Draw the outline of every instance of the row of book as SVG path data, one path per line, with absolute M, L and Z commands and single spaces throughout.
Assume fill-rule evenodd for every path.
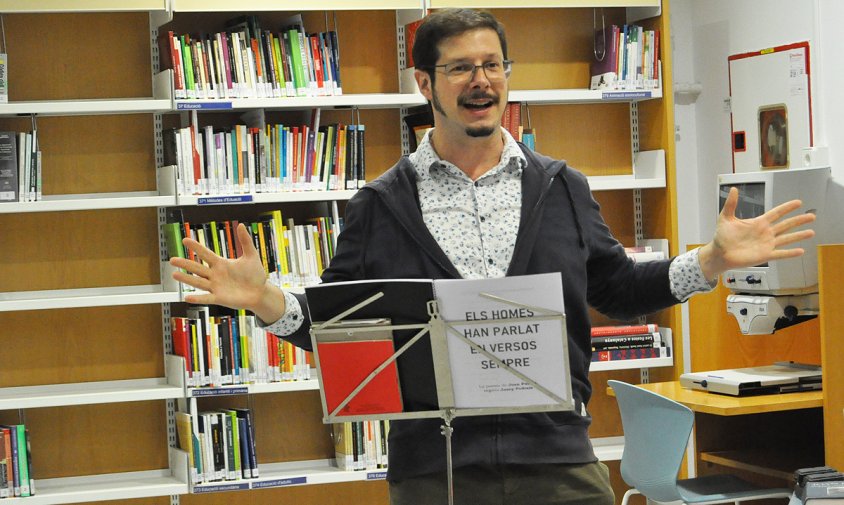
M 236 125 L 226 131 L 208 126 L 200 128 L 192 126 L 164 130 L 164 164 L 177 166 L 177 190 L 180 195 L 211 195 L 262 192 L 357 189 L 365 184 L 365 125 L 328 124 L 319 126 L 317 109 L 314 115 L 316 121 L 298 126 L 272 124 L 261 128 Z
M 595 32 L 595 49 L 596 59 L 592 64 L 590 89 L 615 89 L 619 90 L 642 89 L 655 89 L 660 87 L 659 51 L 660 39 L 660 31 L 646 30 L 637 25 L 611 25 Z M 604 58 L 598 59 L 601 54 Z
M 361 421 L 339 423 L 333 424 L 333 433 L 335 445 L 335 464 L 339 469 L 352 471 L 361 470 L 371 470 L 387 468 L 388 442 L 388 436 L 390 424 L 390 420 L 367 420 Z
M 592 362 L 669 357 L 671 352 L 671 344 L 663 333 L 659 331 L 659 326 L 655 324 L 638 324 L 636 325 L 621 325 L 599 326 L 593 327 L 591 332 Z
M 32 466 L 29 433 L 24 424 L 16 425 L 0 425 L 0 498 L 27 497 L 35 494 L 35 486 L 32 474 Z
M 502 116 L 502 126 L 512 135 L 514 139 L 523 143 L 532 150 L 535 150 L 535 130 L 532 128 L 525 128 L 522 124 L 522 102 L 508 102 L 506 107 Z
M 33 132 L 0 132 L 0 202 L 25 202 L 42 200 L 42 173 L 41 152 L 39 148 L 37 130 L 33 128 Z
M 339 43 L 336 31 L 307 33 L 301 15 L 293 16 L 281 23 L 281 30 L 276 33 L 262 28 L 258 17 L 251 15 L 228 20 L 225 31 L 195 36 L 168 31 L 159 36 L 159 51 L 162 68 L 174 69 L 174 97 L 180 99 L 281 98 L 286 97 L 342 95 L 340 72 Z
M 334 254 L 336 239 L 342 228 L 342 220 L 329 217 L 314 217 L 306 224 L 296 224 L 293 219 L 284 219 L 280 210 L 273 210 L 260 216 L 259 221 L 245 224 L 251 235 L 255 247 L 259 253 L 270 282 L 280 287 L 299 287 L 318 283 L 320 276 Z M 235 232 L 240 222 L 227 220 L 218 222 L 214 221 L 196 224 L 185 221 L 168 223 L 162 225 L 168 252 L 171 257 L 197 259 L 192 252 L 185 249 L 182 240 L 188 236 L 226 259 L 237 259 L 242 253 L 242 247 Z M 183 288 L 190 291 L 188 286 Z
M 311 366 L 308 352 L 291 344 L 260 328 L 253 315 L 248 315 L 242 310 L 235 315 L 211 316 L 208 306 L 191 306 L 187 308 L 188 317 L 171 317 L 171 330 L 174 354 L 184 358 L 187 387 L 209 387 L 301 380 L 311 379 Z
M 176 412 L 176 423 L 179 448 L 187 452 L 190 466 L 191 482 L 197 484 L 208 482 L 235 481 L 260 477 L 255 448 L 256 446 L 252 412 L 248 409 L 237 408 L 203 412 L 194 415 L 183 412 Z

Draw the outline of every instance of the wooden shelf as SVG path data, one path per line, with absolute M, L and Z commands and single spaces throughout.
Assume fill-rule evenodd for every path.
M 534 105 L 577 104 L 625 102 L 630 103 L 653 99 L 662 98 L 662 88 L 648 90 L 605 90 L 571 89 L 531 90 L 510 90 L 508 100 L 523 102 Z
M 413 93 L 369 93 L 332 96 L 304 97 L 272 98 L 197 99 L 179 99 L 174 101 L 173 109 L 177 111 L 189 111 L 194 110 L 203 112 L 212 111 L 224 112 L 234 110 L 250 110 L 255 109 L 278 110 L 288 109 L 293 110 L 316 108 L 327 109 L 343 109 L 356 107 L 362 109 L 373 109 L 411 107 L 425 104 L 426 100 L 421 94 Z
M 173 476 L 169 469 L 157 470 L 50 479 L 36 479 L 36 494 L 25 499 L 27 505 L 43 505 L 111 500 L 123 500 L 137 498 L 187 494 L 189 485 Z
M 660 0 L 611 0 L 607 1 L 597 0 L 531 0 L 524 2 L 519 2 L 515 0 L 427 0 L 430 8 L 462 7 L 493 8 L 539 8 L 548 7 L 581 8 L 585 7 L 589 8 L 602 7 L 608 8 L 615 7 L 660 7 Z
M 344 190 L 340 191 L 295 191 L 239 194 L 227 195 L 183 195 L 177 197 L 177 205 L 184 206 L 223 205 L 228 204 L 267 203 L 321 202 L 326 201 L 347 201 L 355 194 L 357 190 Z
M 187 392 L 187 396 L 196 398 L 214 396 L 220 396 L 245 394 L 283 393 L 301 391 L 314 391 L 319 389 L 319 384 L 317 379 L 312 379 L 308 380 L 301 380 L 235 385 L 230 385 L 215 387 L 188 388 Z M 315 370 L 312 374 L 316 375 Z
M 244 2 L 232 2 L 221 0 L 173 0 L 173 12 L 244 12 L 267 11 L 356 10 L 378 10 L 419 9 L 422 5 L 422 0 L 366 0 L 351 2 L 347 0 L 315 0 L 308 2 L 302 2 L 294 0 L 283 0 L 279 1 L 267 0 L 248 0 Z
M 54 116 L 99 115 L 118 114 L 149 113 L 162 113 L 169 112 L 174 108 L 172 95 L 173 87 L 171 70 L 166 70 L 155 75 L 153 79 L 153 97 L 56 100 L 40 100 L 12 102 L 0 104 L 0 117 L 5 117 L 25 115 Z
M 7 13 L 54 13 L 77 12 L 120 12 L 143 11 L 166 11 L 167 0 L 127 0 L 123 1 L 107 0 L 41 0 L 29 2 L 24 2 L 17 0 L 0 0 L 0 12 Z
M 13 311 L 91 307 L 145 304 L 172 303 L 180 302 L 180 292 L 165 292 L 160 285 L 145 285 L 141 286 L 128 286 L 55 290 L 10 292 L 0 293 L 0 312 Z
M 94 404 L 184 398 L 184 389 L 178 386 L 168 383 L 166 378 L 152 378 L 148 379 L 137 379 L 80 383 L 0 388 L 0 410 L 4 410 Z
M 743 397 L 737 397 L 687 389 L 681 386 L 679 381 L 641 384 L 642 388 L 649 390 L 685 405 L 696 412 L 727 416 L 816 408 L 823 407 L 823 391 L 816 391 Z M 613 396 L 612 389 L 608 388 L 608 394 Z
M 142 192 L 108 193 L 56 195 L 46 195 L 43 200 L 32 202 L 12 202 L 0 204 L 0 214 L 11 213 L 26 213 L 89 210 L 99 210 L 133 208 L 162 207 L 175 206 L 177 201 L 175 196 L 163 196 L 156 192 Z
M 700 460 L 728 468 L 745 471 L 789 481 L 793 479 L 794 469 L 819 466 L 823 464 L 823 454 L 816 455 L 802 453 L 796 448 L 791 448 L 795 450 L 786 451 L 776 450 L 760 450 L 752 452 L 746 451 L 727 451 L 705 452 L 699 453 Z

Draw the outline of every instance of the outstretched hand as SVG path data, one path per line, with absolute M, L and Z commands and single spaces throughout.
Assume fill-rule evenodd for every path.
M 727 270 L 758 265 L 769 261 L 800 256 L 805 252 L 802 248 L 787 248 L 783 247 L 815 236 L 812 229 L 799 230 L 794 229 L 815 221 L 815 215 L 811 213 L 804 213 L 788 217 L 784 217 L 799 208 L 803 203 L 799 200 L 794 200 L 781 204 L 758 217 L 747 219 L 738 219 L 735 214 L 738 203 L 738 190 L 732 187 L 719 216 L 713 240 L 699 250 L 699 259 L 702 270 L 707 279 L 713 279 Z
M 195 253 L 201 262 L 183 258 L 174 257 L 170 259 L 170 264 L 179 269 L 172 274 L 174 279 L 207 293 L 186 296 L 184 300 L 190 303 L 220 305 L 235 309 L 246 309 L 251 311 L 264 321 L 273 322 L 283 315 L 285 308 L 283 294 L 280 289 L 267 282 L 267 276 L 251 237 L 244 224 L 240 223 L 236 230 L 238 240 L 242 247 L 242 255 L 236 259 L 223 258 L 198 242 L 190 238 L 183 239 L 184 247 Z

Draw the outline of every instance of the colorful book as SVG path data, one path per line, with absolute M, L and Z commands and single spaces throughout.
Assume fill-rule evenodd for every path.
M 637 348 L 610 350 L 604 350 L 593 352 L 591 359 L 592 362 L 616 361 L 639 359 L 658 358 L 671 356 L 671 347 L 650 347 L 648 348 Z
M 590 336 L 595 337 L 615 335 L 630 335 L 656 332 L 660 328 L 655 324 L 639 324 L 637 325 L 619 325 L 597 326 L 592 327 Z

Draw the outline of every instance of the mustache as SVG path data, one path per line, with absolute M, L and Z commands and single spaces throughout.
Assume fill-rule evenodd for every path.
M 471 100 L 487 99 L 497 103 L 500 99 L 497 94 L 490 94 L 484 91 L 475 91 L 465 95 L 460 95 L 458 98 L 458 105 L 463 105 L 467 102 Z

